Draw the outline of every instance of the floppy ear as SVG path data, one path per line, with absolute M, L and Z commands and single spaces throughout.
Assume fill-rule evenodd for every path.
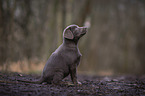
M 74 37 L 74 36 L 70 29 L 66 29 L 65 31 L 64 29 L 63 37 L 69 39 L 73 39 Z

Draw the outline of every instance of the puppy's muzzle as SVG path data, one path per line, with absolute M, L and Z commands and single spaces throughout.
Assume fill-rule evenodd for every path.
M 87 29 L 88 28 L 84 27 L 83 26 L 82 35 L 86 34 L 87 30 Z

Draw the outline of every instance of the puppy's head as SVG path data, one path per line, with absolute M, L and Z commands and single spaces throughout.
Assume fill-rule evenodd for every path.
M 87 28 L 85 27 L 80 27 L 76 25 L 69 25 L 69 26 L 65 28 L 63 33 L 63 37 L 70 40 L 79 40 L 80 38 L 81 37 L 86 34 L 87 30 Z

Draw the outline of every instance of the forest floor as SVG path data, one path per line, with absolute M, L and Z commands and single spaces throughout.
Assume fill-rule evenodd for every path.
M 78 79 L 82 84 L 82 86 L 58 85 L 48 84 L 33 84 L 29 83 L 19 82 L 16 80 L 35 80 L 39 78 L 41 76 L 35 75 L 29 75 L 18 73 L 6 73 L 0 72 L 0 96 L 145 96 L 145 75 L 139 76 L 130 75 L 126 76 L 92 76 L 78 75 Z M 71 81 L 68 76 L 68 78 L 65 78 L 64 81 Z

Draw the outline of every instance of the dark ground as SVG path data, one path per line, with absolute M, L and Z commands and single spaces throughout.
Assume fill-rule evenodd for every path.
M 17 73 L 4 73 L 0 72 L 0 96 L 82 96 L 86 95 L 87 96 L 145 96 L 145 75 L 139 76 L 130 75 L 128 76 L 89 76 L 79 75 L 78 78 L 79 81 L 82 82 L 82 86 L 74 87 L 76 86 L 63 86 L 50 84 L 44 85 L 46 84 L 33 84 L 29 83 L 19 82 L 16 80 L 35 80 L 39 78 L 39 76 L 37 75 L 28 75 Z M 63 81 L 71 81 L 69 80 L 71 79 L 67 78 Z

